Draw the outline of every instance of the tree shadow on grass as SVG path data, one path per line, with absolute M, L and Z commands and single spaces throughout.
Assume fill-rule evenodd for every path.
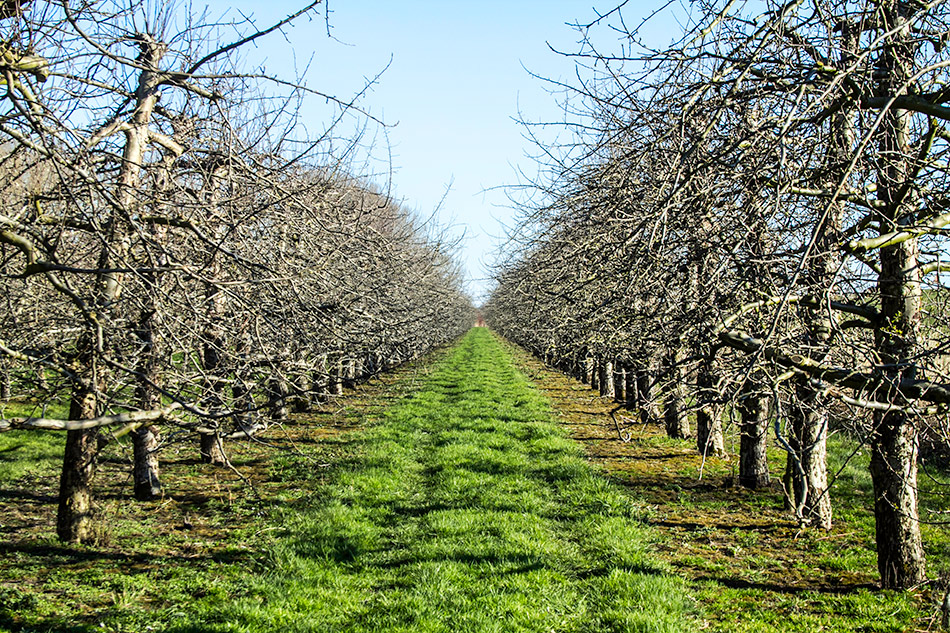
M 697 576 L 696 581 L 711 581 L 732 589 L 740 589 L 759 590 L 788 595 L 796 595 L 806 592 L 811 592 L 824 594 L 845 595 L 855 594 L 863 590 L 878 590 L 879 586 L 872 583 L 837 584 L 827 583 L 802 583 L 790 584 L 762 582 L 756 582 L 734 577 L 708 576 Z
M 17 488 L 13 489 L 0 489 L 0 502 L 5 501 L 27 501 L 39 504 L 52 504 L 57 502 L 57 496 L 50 494 L 45 494 L 41 492 L 22 489 Z

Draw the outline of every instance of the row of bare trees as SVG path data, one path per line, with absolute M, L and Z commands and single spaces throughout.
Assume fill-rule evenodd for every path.
M 739 484 L 756 488 L 770 483 L 765 448 L 772 440 L 787 451 L 785 486 L 788 505 L 802 523 L 829 529 L 833 518 L 825 451 L 829 428 L 846 427 L 870 446 L 879 570 L 884 587 L 909 587 L 927 579 L 919 526 L 917 477 L 921 443 L 946 445 L 950 339 L 945 278 L 949 260 L 945 228 L 950 224 L 948 51 L 950 12 L 942 2 L 891 0 L 767 2 L 693 3 L 688 28 L 673 46 L 648 49 L 649 24 L 631 30 L 625 3 L 580 28 L 584 44 L 574 56 L 586 79 L 567 89 L 577 142 L 547 167 L 524 211 L 511 258 L 499 267 L 497 287 L 485 310 L 489 324 L 547 359 L 634 406 L 646 420 L 663 418 L 671 437 L 695 436 L 698 450 L 706 454 L 724 452 L 723 428 L 731 424 L 739 431 Z M 621 53 L 600 51 L 598 33 L 621 34 Z
M 340 393 L 343 385 L 385 371 L 461 334 L 474 319 L 450 245 L 384 192 L 355 177 L 348 159 L 361 139 L 335 139 L 333 125 L 317 140 L 304 136 L 297 107 L 310 91 L 300 83 L 239 73 L 234 55 L 241 47 L 318 10 L 318 1 L 263 29 L 248 23 L 218 23 L 165 2 L 91 2 L 7 0 L 0 8 L 2 69 L 7 89 L 0 100 L 0 176 L 4 193 L 0 215 L 0 266 L 2 289 L 0 359 L 6 399 L 38 401 L 44 413 L 0 420 L 0 429 L 47 428 L 67 431 L 57 530 L 61 539 L 76 542 L 87 539 L 93 521 L 92 480 L 104 429 L 133 438 L 135 496 L 143 501 L 161 495 L 158 456 L 170 439 L 193 438 L 204 461 L 226 464 L 225 440 L 255 433 L 288 413 Z M 337 122 L 349 117 L 366 120 L 351 102 L 338 102 Z M 68 403 L 68 420 L 45 414 L 50 403 Z

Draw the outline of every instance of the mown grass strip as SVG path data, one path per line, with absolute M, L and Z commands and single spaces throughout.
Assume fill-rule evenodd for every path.
M 246 596 L 213 613 L 203 612 L 175 631 L 411 631 L 415 632 L 566 631 L 687 631 L 684 584 L 652 556 L 649 529 L 641 522 L 642 508 L 590 468 L 578 447 L 551 421 L 549 404 L 514 367 L 510 356 L 488 330 L 476 328 L 431 372 L 419 391 L 389 411 L 382 422 L 363 433 L 356 456 L 339 466 L 329 485 L 315 489 L 310 509 L 288 512 L 286 533 L 273 544 L 270 572 L 253 583 Z

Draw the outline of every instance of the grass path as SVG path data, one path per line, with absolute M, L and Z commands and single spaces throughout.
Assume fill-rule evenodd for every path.
M 288 511 L 286 533 L 274 541 L 268 572 L 249 586 L 246 596 L 175 631 L 441 631 L 482 633 L 496 631 L 687 631 L 684 583 L 656 562 L 649 540 L 651 532 L 638 520 L 642 509 L 590 467 L 579 448 L 552 422 L 549 404 L 515 368 L 509 353 L 486 329 L 475 328 L 431 371 L 415 394 L 389 409 L 381 423 L 364 431 L 352 456 L 337 466 L 328 483 L 316 488 L 308 509 Z

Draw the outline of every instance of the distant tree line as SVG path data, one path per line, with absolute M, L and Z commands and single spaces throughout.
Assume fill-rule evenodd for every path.
M 67 432 L 56 533 L 66 542 L 87 540 L 93 520 L 92 483 L 101 441 L 128 434 L 134 447 L 134 496 L 145 501 L 162 495 L 158 456 L 170 439 L 193 441 L 204 462 L 227 463 L 226 440 L 250 436 L 285 416 L 341 393 L 343 386 L 386 371 L 462 334 L 475 319 L 451 245 L 384 192 L 352 175 L 347 161 L 360 138 L 336 139 L 332 123 L 318 139 L 303 136 L 298 106 L 311 90 L 294 80 L 259 77 L 239 70 L 234 55 L 241 47 L 316 11 L 318 1 L 263 29 L 247 22 L 222 24 L 163 2 L 88 2 L 8 0 L 0 4 L 0 70 L 5 88 L 0 96 L 0 285 L 0 373 L 3 401 L 38 404 L 35 415 L 0 419 L 0 430 L 43 428 Z M 337 122 L 348 117 L 367 120 L 354 103 L 320 95 L 338 106 Z M 47 405 L 68 402 L 68 416 L 47 416 Z
M 919 526 L 917 475 L 921 452 L 947 446 L 950 391 L 947 228 L 950 224 L 948 43 L 950 11 L 945 3 L 893 0 L 767 2 L 691 2 L 690 27 L 668 48 L 648 48 L 643 42 L 651 21 L 635 29 L 628 2 L 578 28 L 585 41 L 573 58 L 586 70 L 583 81 L 566 89 L 576 142 L 546 164 L 514 237 L 512 255 L 497 271 L 497 287 L 483 311 L 490 325 L 559 367 L 629 405 L 646 421 L 662 421 L 671 437 L 693 438 L 704 455 L 724 452 L 723 427 L 739 430 L 738 484 L 754 488 L 770 484 L 765 447 L 774 441 L 787 452 L 785 486 L 788 509 L 804 524 L 829 530 L 833 517 L 825 448 L 829 429 L 845 427 L 870 446 L 879 573 L 884 587 L 910 587 L 927 579 Z M 598 50 L 596 35 L 608 29 L 622 38 L 620 52 Z

